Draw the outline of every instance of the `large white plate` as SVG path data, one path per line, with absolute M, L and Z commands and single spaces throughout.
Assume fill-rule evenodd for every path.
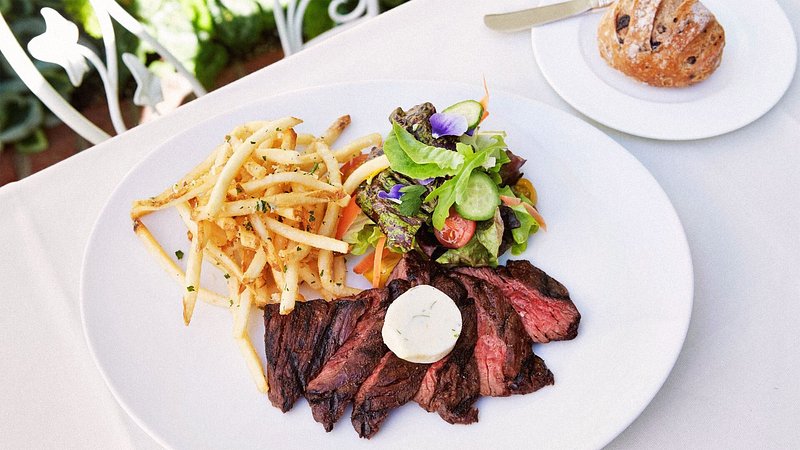
M 636 418 L 662 385 L 677 358 L 689 323 L 693 291 L 691 259 L 682 227 L 665 193 L 641 164 L 605 134 L 565 113 L 524 98 L 493 91 L 487 129 L 507 129 L 509 146 L 528 159 L 524 172 L 536 183 L 549 230 L 535 235 L 525 256 L 565 284 L 583 315 L 579 336 L 573 340 L 535 347 L 555 375 L 556 384 L 531 395 L 508 398 L 481 398 L 479 424 L 454 427 L 411 403 L 393 412 L 372 441 L 359 440 L 345 416 L 328 435 L 312 418 L 304 400 L 285 416 L 258 394 L 230 336 L 231 322 L 228 312 L 199 303 L 190 327 L 182 326 L 180 288 L 160 269 L 131 231 L 129 209 L 132 200 L 157 194 L 202 159 L 232 127 L 249 120 L 293 114 L 306 120 L 300 129 L 320 134 L 335 117 L 348 112 L 354 121 L 342 141 L 370 132 L 388 130 L 387 114 L 397 106 L 409 107 L 428 99 L 441 107 L 483 94 L 480 87 L 429 82 L 378 81 L 314 88 L 259 101 L 196 126 L 169 139 L 130 172 L 115 191 L 97 221 L 86 250 L 81 289 L 84 327 L 89 346 L 106 381 L 123 408 L 160 443 L 175 448 L 335 447 L 350 448 L 372 446 L 413 448 L 434 446 L 484 448 L 534 444 L 541 448 L 588 448 L 604 446 Z M 178 215 L 166 212 L 145 219 L 168 252 L 188 248 Z M 257 318 L 249 330 L 258 344 L 264 329 Z M 221 275 L 205 271 L 208 283 L 220 283 Z
M 532 42 L 537 62 L 545 78 L 563 99 L 579 111 L 602 124 L 633 135 L 664 140 L 686 140 L 710 137 L 726 133 L 748 125 L 770 110 L 781 98 L 790 85 L 796 66 L 796 43 L 790 23 L 778 4 L 773 0 L 744 1 L 704 0 L 704 4 L 715 14 L 726 33 L 726 42 L 721 65 L 709 78 L 693 86 L 682 88 L 656 88 L 639 82 L 608 66 L 600 56 L 597 47 L 597 28 L 604 10 L 534 28 L 532 32 Z M 543 0 L 542 4 L 558 2 L 562 0 Z

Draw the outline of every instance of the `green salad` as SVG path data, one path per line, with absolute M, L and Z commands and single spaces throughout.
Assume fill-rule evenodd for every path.
M 376 147 L 358 163 L 385 154 L 391 166 L 361 184 L 343 214 L 344 231 L 340 238 L 349 243 L 353 254 L 364 254 L 377 246 L 384 255 L 387 274 L 400 254 L 414 250 L 423 252 L 440 264 L 451 266 L 496 266 L 501 255 L 508 251 L 518 255 L 526 249 L 529 236 L 545 225 L 536 208 L 536 191 L 520 170 L 525 160 L 511 153 L 505 141 L 506 133 L 497 131 L 482 131 L 479 126 L 487 114 L 484 101 L 466 100 L 446 108 L 439 114 L 431 103 L 424 103 L 405 111 L 399 108 L 390 114 L 391 129 L 386 138 L 382 149 Z

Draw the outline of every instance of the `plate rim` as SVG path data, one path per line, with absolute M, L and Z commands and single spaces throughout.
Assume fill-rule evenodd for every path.
M 721 125 L 713 129 L 688 133 L 679 136 L 659 133 L 657 129 L 645 128 L 627 122 L 617 114 L 605 115 L 572 94 L 567 87 L 557 79 L 555 74 L 545 68 L 549 65 L 542 55 L 542 51 L 537 44 L 537 33 L 546 33 L 546 26 L 532 28 L 530 38 L 536 64 L 540 72 L 551 88 L 555 90 L 559 97 L 585 117 L 602 125 L 623 133 L 648 139 L 667 141 L 684 141 L 706 139 L 730 133 L 752 124 L 773 109 L 785 95 L 791 85 L 797 70 L 797 43 L 795 31 L 784 10 L 776 0 L 761 0 L 769 3 L 773 8 L 774 17 L 788 32 L 787 40 L 791 46 L 785 53 L 790 58 L 785 60 L 788 68 L 784 78 L 775 83 L 774 97 L 740 120 L 740 115 L 732 115 L 725 125 Z M 642 105 L 660 105 L 630 96 L 631 103 Z M 602 80 L 598 80 L 601 85 L 611 87 L 611 91 L 619 98 L 625 96 Z M 576 35 L 579 28 L 580 20 L 586 17 L 577 17 L 571 29 Z M 539 4 L 554 3 L 550 0 L 539 0 Z M 723 2 L 739 7 L 736 2 Z M 696 101 L 692 100 L 682 104 L 690 104 Z M 590 73 L 592 70 L 586 66 Z M 594 80 L 596 76 L 589 77 Z M 599 17 L 602 13 L 596 13 Z
M 148 151 L 122 177 L 111 192 L 106 202 L 96 217 L 84 249 L 79 280 L 79 304 L 83 335 L 95 366 L 100 372 L 104 381 L 117 403 L 133 421 L 160 445 L 166 448 L 175 448 L 141 418 L 124 399 L 102 364 L 92 339 L 86 318 L 86 270 L 91 251 L 96 242 L 95 236 L 108 209 L 112 207 L 111 199 L 124 187 L 126 180 L 151 158 L 175 141 L 207 124 L 262 103 L 268 103 L 283 98 L 311 92 L 348 87 L 381 86 L 392 85 L 440 87 L 446 89 L 477 88 L 477 84 L 436 80 L 422 80 L 387 78 L 313 85 L 286 91 L 253 100 L 215 114 L 195 123 L 165 139 Z M 654 389 L 640 407 L 629 411 L 629 416 L 621 427 L 606 438 L 598 440 L 598 449 L 608 445 L 630 426 L 652 402 L 672 372 L 685 344 L 692 316 L 694 301 L 694 270 L 691 253 L 684 227 L 671 200 L 653 174 L 629 151 L 601 130 L 582 119 L 538 100 L 500 89 L 493 89 L 493 93 L 542 109 L 592 133 L 599 139 L 604 139 L 618 156 L 626 159 L 637 172 L 654 183 L 655 192 L 665 200 L 673 227 L 680 244 L 679 252 L 684 264 L 686 289 L 679 297 L 686 298 L 686 315 L 682 329 L 675 331 L 680 338 L 668 359 L 669 367 L 653 385 Z

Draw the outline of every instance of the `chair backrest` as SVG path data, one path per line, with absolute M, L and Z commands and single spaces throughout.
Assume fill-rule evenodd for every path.
M 310 0 L 285 0 L 286 8 L 285 12 L 279 0 L 273 0 L 273 11 L 284 55 L 288 56 L 302 49 L 307 43 L 303 43 L 303 19 Z M 380 13 L 378 0 L 359 0 L 351 11 L 343 14 L 339 12 L 339 8 L 346 4 L 348 0 L 332 0 L 328 7 L 328 14 L 337 26 L 319 38 L 321 38 L 342 30 L 346 26 L 364 18 L 373 17 Z
M 113 0 L 90 0 L 100 25 L 105 53 L 105 60 L 101 59 L 92 49 L 78 42 L 78 28 L 53 9 L 43 7 L 42 12 L 47 27 L 44 33 L 32 39 L 28 45 L 28 50 L 35 59 L 56 64 L 64 68 L 74 86 L 80 85 L 91 63 L 98 72 L 103 83 L 113 126 L 117 133 L 125 132 L 126 128 L 119 106 L 116 40 L 112 20 L 146 42 L 162 57 L 174 66 L 178 74 L 187 81 L 195 95 L 200 96 L 207 93 L 200 82 L 181 64 L 177 58 L 152 37 L 138 21 Z M 36 97 L 62 121 L 85 139 L 94 144 L 109 138 L 109 134 L 98 127 L 76 110 L 48 83 L 22 48 L 0 12 L 0 51 L 20 78 Z M 303 19 L 310 0 L 274 0 L 273 12 L 284 54 L 288 56 L 300 50 L 307 44 L 303 42 Z M 152 111 L 163 97 L 160 78 L 148 70 L 133 54 L 122 54 L 122 61 L 130 70 L 137 84 L 133 100 L 136 105 L 149 107 Z M 338 11 L 348 0 L 332 0 L 328 7 L 328 14 L 337 26 L 316 39 L 321 39 L 361 19 L 379 15 L 378 0 L 359 0 L 353 9 L 343 14 Z
M 60 65 L 66 70 L 70 81 L 75 86 L 80 85 L 88 68 L 87 61 L 95 67 L 103 83 L 113 125 L 116 132 L 121 133 L 127 128 L 120 112 L 118 90 L 118 76 L 116 42 L 112 19 L 139 38 L 149 44 L 160 56 L 173 65 L 177 72 L 187 81 L 195 95 L 200 96 L 206 93 L 202 85 L 179 61 L 176 57 L 154 39 L 141 24 L 113 0 L 90 0 L 101 29 L 106 60 L 101 59 L 92 49 L 79 43 L 77 27 L 51 8 L 43 8 L 42 12 L 46 25 L 46 32 L 33 38 L 28 45 L 28 50 L 35 59 Z M 0 12 L 0 51 L 23 82 L 56 116 L 89 142 L 96 144 L 110 137 L 107 133 L 95 125 L 73 107 L 48 83 L 22 48 Z M 149 71 L 133 54 L 122 54 L 123 63 L 128 67 L 137 83 L 134 104 L 154 108 L 162 100 L 161 81 L 156 74 Z

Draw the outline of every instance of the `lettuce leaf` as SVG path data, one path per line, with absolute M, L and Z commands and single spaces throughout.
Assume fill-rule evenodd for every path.
M 443 148 L 427 145 L 419 141 L 403 127 L 396 122 L 393 122 L 393 130 L 399 144 L 403 150 L 411 160 L 418 164 L 426 164 L 431 163 L 436 164 L 439 168 L 455 170 L 463 163 L 463 156 L 456 152 Z
M 341 239 L 350 244 L 351 248 L 350 253 L 357 255 L 363 254 L 370 248 L 375 246 L 380 238 L 383 234 L 378 226 L 362 212 L 356 218 L 353 223 Z
M 426 145 L 415 139 L 405 128 L 394 122 L 392 132 L 387 136 L 383 149 L 390 163 L 392 170 L 415 179 L 422 179 L 440 177 L 453 175 L 458 167 L 463 163 L 463 156 L 458 153 L 447 149 Z
M 520 221 L 520 226 L 511 230 L 514 242 L 511 249 L 513 255 L 518 255 L 526 250 L 529 236 L 537 232 L 539 228 L 539 224 L 536 220 L 527 210 L 522 204 L 515 206 L 508 206 L 513 210 L 516 217 Z M 499 190 L 501 195 L 518 198 L 527 203 L 531 203 L 530 200 L 523 196 L 516 196 L 509 186 L 505 186 Z
M 400 184 L 407 186 L 412 182 L 407 178 L 391 170 L 387 169 L 376 175 L 370 182 L 362 184 L 356 193 L 356 201 L 363 213 L 378 225 L 387 238 L 387 245 L 399 251 L 406 252 L 414 248 L 415 237 L 418 230 L 424 223 L 428 222 L 433 209 L 432 205 L 420 204 L 417 213 L 412 215 L 400 213 L 401 205 L 389 198 L 381 198 L 380 193 L 391 192 L 395 185 Z M 428 187 L 424 187 L 425 191 L 418 194 L 420 196 L 427 192 Z

